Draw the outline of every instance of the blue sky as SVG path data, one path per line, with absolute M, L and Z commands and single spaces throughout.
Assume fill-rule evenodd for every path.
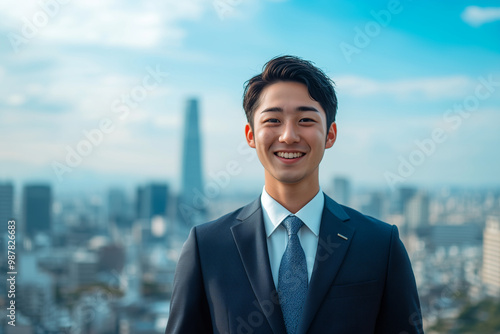
M 495 1 L 373 1 L 361 2 L 335 1 L 207 0 L 177 1 L 92 1 L 48 0 L 26 4 L 7 0 L 0 7 L 0 180 L 49 181 L 61 189 L 133 184 L 150 180 L 165 180 L 178 187 L 185 99 L 194 96 L 200 97 L 205 179 L 214 181 L 232 160 L 240 167 L 224 190 L 262 187 L 263 171 L 253 151 L 244 147 L 243 129 L 245 122 L 241 101 L 244 82 L 259 71 L 265 62 L 276 55 L 294 54 L 314 62 L 336 81 L 339 102 L 337 143 L 325 155 L 320 175 L 324 187 L 328 187 L 334 175 L 347 175 L 356 183 L 390 187 L 406 184 L 429 186 L 439 184 L 474 186 L 500 185 L 500 156 L 497 148 L 500 143 L 500 6 Z M 86 134 L 98 128 L 103 121 L 108 132 L 94 138 L 95 143 L 85 147 Z M 78 150 L 79 144 L 86 154 L 69 166 L 66 160 L 69 150 Z M 126 94 L 138 97 L 127 108 L 120 99 Z M 156 71 L 158 80 L 153 82 L 149 76 Z M 144 79 L 151 85 L 144 88 Z

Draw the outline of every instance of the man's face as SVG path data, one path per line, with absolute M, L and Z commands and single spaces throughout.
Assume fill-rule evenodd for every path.
M 334 144 L 336 137 L 336 123 L 331 124 L 327 133 L 326 124 L 326 114 L 321 105 L 310 97 L 306 85 L 296 82 L 277 82 L 265 88 L 261 94 L 259 102 L 254 114 L 254 123 L 253 130 L 248 123 L 245 128 L 246 138 L 249 146 L 255 148 L 266 173 L 266 188 L 269 182 L 276 182 L 288 184 L 294 184 L 302 182 L 318 183 L 318 168 L 326 148 L 330 148 Z

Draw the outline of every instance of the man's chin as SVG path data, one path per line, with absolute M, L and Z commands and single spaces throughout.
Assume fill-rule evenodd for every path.
M 291 175 L 287 174 L 289 175 L 277 175 L 274 179 L 280 183 L 290 185 L 294 185 L 299 184 L 302 180 L 303 182 L 303 177 L 296 175 Z

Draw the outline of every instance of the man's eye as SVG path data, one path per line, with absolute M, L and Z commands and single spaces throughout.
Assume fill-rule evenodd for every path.
M 265 123 L 278 123 L 279 121 L 278 119 L 273 118 L 265 120 Z
M 310 118 L 304 118 L 299 121 L 301 122 L 314 122 L 316 121 Z

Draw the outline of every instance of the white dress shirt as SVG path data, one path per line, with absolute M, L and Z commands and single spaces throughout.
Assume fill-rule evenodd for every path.
M 288 236 L 286 230 L 280 223 L 289 215 L 295 215 L 303 221 L 304 225 L 299 231 L 298 236 L 306 257 L 308 276 L 310 282 L 319 238 L 319 233 L 324 203 L 324 196 L 321 188 L 316 196 L 303 207 L 295 214 L 291 213 L 268 194 L 264 187 L 261 198 L 261 202 L 263 213 L 263 217 L 267 239 L 267 243 L 272 276 L 277 289 L 278 284 L 278 278 L 280 263 L 288 241 Z

